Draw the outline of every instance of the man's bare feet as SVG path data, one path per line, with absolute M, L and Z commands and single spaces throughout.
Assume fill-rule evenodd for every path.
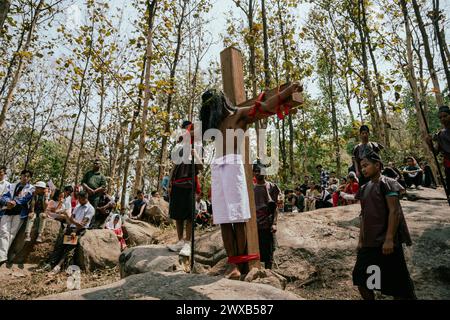
M 233 280 L 240 280 L 241 273 L 240 272 L 236 264 L 229 264 L 227 269 L 225 273 L 225 278 Z

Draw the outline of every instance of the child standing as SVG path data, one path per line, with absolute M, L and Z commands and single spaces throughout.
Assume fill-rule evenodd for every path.
M 370 152 L 365 155 L 361 162 L 362 175 L 369 181 L 360 188 L 354 199 L 361 200 L 361 223 L 357 259 L 353 272 L 353 283 L 357 286 L 364 300 L 374 300 L 374 290 L 380 290 L 382 294 L 389 295 L 397 299 L 416 299 L 413 283 L 410 277 L 404 256 L 402 244 L 411 245 L 411 240 L 399 199 L 403 187 L 395 180 L 382 175 L 383 165 L 379 155 L 374 152 Z M 377 287 L 367 285 L 373 274 L 374 269 L 379 270 Z

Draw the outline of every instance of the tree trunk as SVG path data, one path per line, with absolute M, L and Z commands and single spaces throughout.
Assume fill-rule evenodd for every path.
M 371 120 L 376 137 L 384 142 L 384 131 L 380 123 L 380 117 L 378 109 L 376 105 L 375 96 L 372 86 L 369 72 L 367 52 L 367 43 L 365 35 L 362 24 L 362 16 L 361 2 L 366 0 L 358 0 L 358 19 L 354 23 L 357 29 L 360 38 L 361 46 L 361 54 L 363 70 L 363 77 L 364 87 L 366 91 L 368 98 L 368 110 L 371 116 Z
M 112 194 L 113 189 L 118 189 L 113 187 L 117 187 L 116 180 L 116 175 L 118 164 L 119 157 L 119 153 L 122 154 L 124 149 L 122 143 L 121 145 L 122 131 L 122 127 L 121 129 L 120 124 L 119 122 L 119 126 L 114 143 L 114 151 L 111 165 L 110 178 L 110 182 L 108 185 L 108 194 Z
M 341 71 L 345 82 L 345 88 L 342 88 L 341 82 L 338 79 L 337 81 L 345 98 L 346 105 L 350 115 L 352 126 L 355 120 L 353 111 L 351 107 L 351 97 L 349 83 L 349 76 L 348 71 L 351 65 L 351 62 L 348 50 L 349 50 L 348 45 L 349 44 L 344 41 L 344 37 L 342 35 L 342 30 L 338 31 L 335 24 L 333 15 L 333 11 L 329 6 L 327 9 L 329 16 L 335 35 L 339 40 L 343 49 L 346 62 L 347 68 Z
M 142 103 L 142 89 L 144 81 L 144 76 L 146 68 L 147 60 L 146 55 L 144 55 L 143 60 L 143 67 L 140 78 L 140 82 L 138 92 L 138 103 L 135 110 L 133 112 L 131 123 L 126 151 L 124 168 L 123 173 L 123 177 L 121 197 L 121 208 L 125 208 L 127 204 L 126 201 L 126 196 L 128 183 L 128 179 L 129 169 L 131 161 L 131 152 L 133 145 L 134 136 L 136 128 L 136 121 L 141 109 Z
M 58 85 L 54 93 L 53 98 L 51 103 L 50 108 L 46 115 L 47 116 L 41 128 L 35 143 L 33 143 L 34 139 L 35 126 L 36 122 L 36 113 L 40 103 L 33 108 L 33 118 L 32 131 L 30 135 L 29 142 L 29 146 L 25 162 L 24 169 L 27 169 L 29 164 L 33 160 L 33 156 L 38 148 L 46 127 L 50 121 L 51 117 L 52 117 L 54 108 L 56 104 L 58 90 L 59 86 Z
M 79 176 L 80 172 L 81 160 L 83 156 L 84 151 L 85 135 L 87 126 L 88 112 L 88 105 L 86 105 L 85 115 L 82 132 L 80 140 L 80 145 L 76 166 L 75 181 L 75 185 L 79 184 L 78 183 Z
M 145 154 L 145 147 L 147 126 L 148 108 L 149 103 L 150 99 L 150 74 L 152 64 L 153 36 L 153 27 L 154 21 L 157 5 L 157 0 L 152 1 L 148 0 L 147 3 L 148 9 L 148 28 L 147 33 L 146 56 L 147 63 L 146 64 L 145 77 L 144 84 L 145 88 L 144 93 L 144 102 L 142 110 L 142 118 L 140 128 L 140 134 L 139 145 L 138 158 L 136 162 L 136 171 L 133 191 L 135 192 L 142 188 L 142 181 L 144 168 Z
M 345 83 L 345 87 L 344 90 L 342 90 L 344 94 L 346 106 L 349 112 L 349 113 L 352 125 L 353 124 L 355 120 L 354 114 L 351 105 L 351 100 L 350 89 L 347 75 L 345 75 L 344 78 Z
M 263 27 L 263 39 L 264 59 L 263 63 L 264 67 L 264 84 L 265 90 L 269 90 L 271 81 L 270 70 L 269 54 L 268 37 L 267 16 L 265 0 L 261 0 L 261 7 Z M 268 119 L 261 119 L 259 124 L 261 129 L 267 129 Z
M 433 85 L 437 104 L 440 106 L 444 104 L 443 96 L 442 95 L 438 78 L 434 65 L 433 57 L 431 52 L 428 35 L 426 31 L 424 23 L 421 16 L 420 9 L 418 5 L 417 0 L 412 0 L 412 2 L 417 22 L 422 37 L 424 49 L 430 75 Z
M 427 120 L 422 117 L 420 102 L 421 100 L 417 83 L 417 78 L 415 72 L 413 55 L 412 44 L 412 34 L 409 22 L 406 0 L 400 0 L 400 4 L 404 18 L 405 29 L 406 35 L 406 46 L 407 52 L 406 56 L 407 60 L 407 71 L 405 76 L 410 86 L 412 92 L 415 108 L 421 136 L 421 143 L 425 157 L 426 157 L 427 161 L 432 169 L 434 177 L 437 177 L 438 170 L 432 153 L 429 148 L 426 142 L 426 138 L 429 134 L 427 131 L 425 121 Z
M 6 115 L 11 104 L 13 100 L 14 93 L 17 85 L 21 77 L 24 66 L 24 57 L 20 56 L 17 68 L 13 79 L 10 85 L 9 90 L 0 114 L 0 129 L 2 129 L 6 119 Z M 23 51 L 27 51 L 29 48 L 32 41 L 34 31 L 36 27 L 37 21 L 41 12 L 43 4 L 44 4 L 44 0 L 40 0 L 37 6 L 33 17 L 32 18 L 30 27 L 27 35 L 27 39 Z
M 0 0 L 0 33 L 2 32 L 5 20 L 6 20 L 9 10 L 11 2 L 11 0 Z
M 337 176 L 340 176 L 341 172 L 341 164 L 340 151 L 339 140 L 338 125 L 335 100 L 334 93 L 333 75 L 334 69 L 332 63 L 328 63 L 328 84 L 330 104 L 331 106 L 332 119 L 333 135 L 335 147 L 335 156 L 337 169 L 336 170 Z M 330 61 L 336 61 L 333 56 Z M 334 53 L 334 48 L 332 48 L 332 49 Z M 325 54 L 327 57 L 326 53 Z
M 29 135 L 28 144 L 28 149 L 26 157 L 24 166 L 24 170 L 28 169 L 29 162 L 30 162 L 32 146 L 33 145 L 34 135 L 36 128 L 35 129 L 37 113 L 37 107 L 39 106 L 37 106 L 33 108 L 33 113 L 32 122 L 31 131 Z
M 19 41 L 18 42 L 17 48 L 13 54 L 8 64 L 8 67 L 5 75 L 3 81 L 2 86 L 0 90 L 0 96 L 3 96 L 4 93 L 7 88 L 8 80 L 11 76 L 13 72 L 14 66 L 18 57 L 20 57 L 19 52 L 21 51 L 23 43 L 25 39 L 26 32 L 26 28 L 27 27 L 23 26 Z
M 264 58 L 264 63 L 265 85 L 265 90 L 268 90 L 270 87 L 270 79 L 269 58 L 269 53 L 268 40 L 267 21 L 265 4 L 265 0 L 261 0 L 262 11 L 263 33 Z
M 185 13 L 187 4 L 187 0 L 183 2 L 181 15 L 180 20 L 177 26 L 177 41 L 175 53 L 170 72 L 170 79 L 169 81 L 170 85 L 168 97 L 166 107 L 166 112 L 169 118 L 165 120 L 164 132 L 165 134 L 162 139 L 160 158 L 160 163 L 158 175 L 157 185 L 157 189 L 160 193 L 162 191 L 162 187 L 160 183 L 163 177 L 166 170 L 166 161 L 168 157 L 168 152 L 167 148 L 168 140 L 168 136 L 170 133 L 170 117 L 173 99 L 173 95 L 175 87 L 175 77 L 179 59 L 182 43 L 182 29 L 185 17 Z
M 81 80 L 80 87 L 78 94 L 78 113 L 76 117 L 76 120 L 72 129 L 72 133 L 64 164 L 63 171 L 61 175 L 60 186 L 61 190 L 65 181 L 69 159 L 71 157 L 76 131 L 78 124 L 79 119 L 83 110 L 83 106 L 86 105 L 87 100 L 87 96 L 85 91 L 83 90 L 87 72 L 92 54 L 93 42 L 94 44 L 93 38 L 95 22 L 94 15 L 92 16 L 91 37 L 90 35 L 91 40 Z M 85 93 L 84 102 L 83 101 L 83 92 Z
M 282 40 L 282 44 L 284 55 L 284 60 L 286 68 L 286 82 L 289 83 L 290 81 L 291 71 L 289 67 L 289 58 L 288 51 L 289 49 L 286 41 L 284 25 L 284 20 L 282 16 L 280 2 L 281 1 L 277 0 L 278 17 L 280 24 L 280 35 Z M 288 115 L 289 137 L 289 171 L 291 176 L 295 175 L 294 174 L 294 132 L 292 115 L 290 114 Z M 284 124 L 283 126 L 283 132 L 284 130 Z
M 94 154 L 95 156 L 99 156 L 97 154 L 99 145 L 101 128 L 103 120 L 104 107 L 105 89 L 105 81 L 103 71 L 101 75 L 100 86 L 100 102 L 99 119 L 97 129 L 96 144 L 95 142 Z
M 432 20 L 439 49 L 442 61 L 443 67 L 446 77 L 448 90 L 450 90 L 450 72 L 446 55 L 445 50 L 447 46 L 445 38 L 445 32 L 443 28 L 441 33 L 439 25 L 440 15 L 439 0 L 433 0 L 433 10 L 431 14 L 431 20 Z

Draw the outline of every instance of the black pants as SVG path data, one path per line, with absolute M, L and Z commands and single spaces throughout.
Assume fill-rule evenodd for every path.
M 420 172 L 414 177 L 410 177 L 406 172 L 403 176 L 407 187 L 411 187 L 413 185 L 417 186 L 421 186 L 422 184 L 423 173 L 421 172 Z
M 430 166 L 426 165 L 424 169 L 424 181 L 423 186 L 428 188 L 432 186 L 436 186 L 436 181 L 434 177 L 433 173 Z
M 99 211 L 96 211 L 93 220 L 90 225 L 90 228 L 88 229 L 103 229 L 105 222 L 109 215 L 109 213 L 107 214 L 100 213 Z
M 275 252 L 275 238 L 273 232 L 269 229 L 258 229 L 259 246 L 260 254 L 260 261 L 265 263 L 265 268 L 267 269 L 272 269 L 274 250 Z

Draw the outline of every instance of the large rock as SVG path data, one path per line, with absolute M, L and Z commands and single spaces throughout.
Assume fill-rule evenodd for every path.
M 100 287 L 62 293 L 41 298 L 47 300 L 118 300 L 139 299 L 188 300 L 296 300 L 301 299 L 299 296 L 264 284 L 257 284 L 240 281 L 235 281 L 222 278 L 196 274 L 152 272 L 142 274 L 133 275 L 112 284 Z
M 430 204 L 443 205 L 447 206 L 448 204 L 444 190 L 441 188 L 434 189 L 430 188 L 426 188 L 422 187 L 420 190 L 414 189 L 407 189 L 406 198 L 411 201 L 423 201 Z
M 221 260 L 227 256 L 224 247 L 220 229 L 217 229 L 202 236 L 196 239 L 195 250 L 195 261 L 199 262 L 199 263 L 213 267 Z
M 351 276 L 356 258 L 356 249 L 359 233 L 359 224 L 360 204 L 342 207 L 323 209 L 306 213 L 290 214 L 282 214 L 279 219 L 277 237 L 278 247 L 275 253 L 275 271 L 283 276 L 290 282 L 287 288 L 304 296 L 311 294 L 313 298 L 355 299 L 359 296 L 352 284 Z M 406 248 L 405 254 L 410 272 L 415 285 L 418 297 L 422 299 L 450 299 L 450 208 L 423 201 L 417 202 L 401 201 L 406 219 L 413 241 L 413 246 Z
M 120 267 L 121 277 L 123 278 L 133 274 L 137 274 L 149 272 L 172 272 L 177 270 L 181 270 L 181 266 L 179 264 L 179 257 L 177 253 L 169 251 L 165 245 L 149 245 L 147 246 L 143 246 L 126 249 L 120 256 Z
M 79 242 L 79 247 L 77 251 L 76 260 L 77 264 L 84 270 L 92 271 L 97 269 L 101 269 L 109 267 L 111 268 L 118 265 L 121 252 L 120 244 L 114 232 L 106 229 L 100 229 L 96 230 L 87 230 L 85 234 L 81 238 Z
M 130 219 L 126 219 L 122 227 L 123 228 L 124 236 L 126 240 L 127 245 L 131 247 L 145 245 L 153 244 L 157 243 L 156 236 L 160 230 L 154 226 L 153 226 L 148 223 L 143 221 Z
M 147 206 L 142 216 L 142 220 L 158 226 L 161 225 L 168 225 L 172 223 L 172 221 L 169 217 L 169 203 L 164 200 L 165 199 L 160 198 L 156 198 L 151 200 L 151 201 Z
M 35 242 L 37 235 L 37 220 L 36 220 L 31 234 L 32 242 L 25 242 L 25 234 L 26 220 L 22 225 L 9 251 L 9 259 L 18 264 L 31 263 L 38 264 L 45 260 L 52 251 L 60 230 L 61 223 L 52 219 L 47 219 L 43 235 L 43 242 L 39 244 Z

